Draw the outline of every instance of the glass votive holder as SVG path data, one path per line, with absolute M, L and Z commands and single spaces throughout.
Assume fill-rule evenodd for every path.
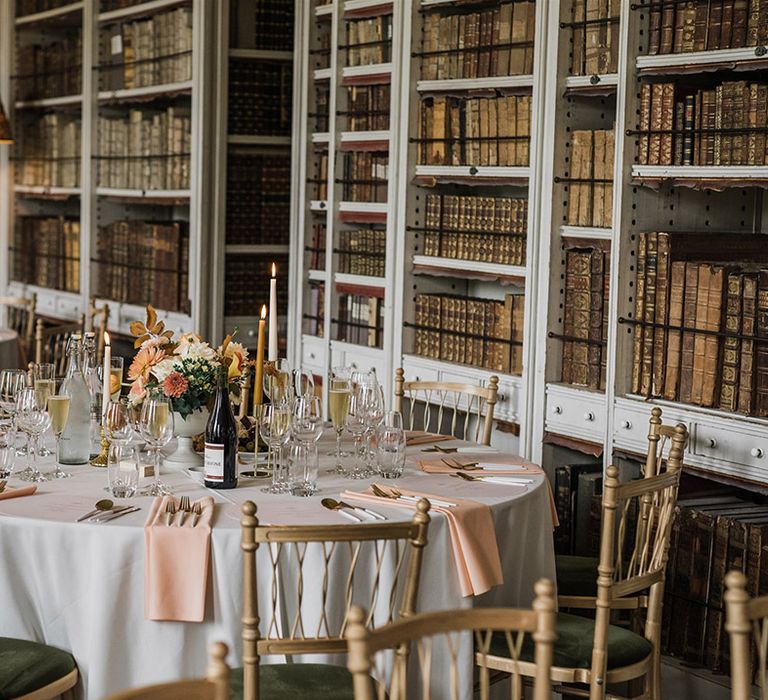
M 109 490 L 113 497 L 120 498 L 130 498 L 136 493 L 139 481 L 139 458 L 135 449 L 114 446 L 110 448 L 107 469 Z

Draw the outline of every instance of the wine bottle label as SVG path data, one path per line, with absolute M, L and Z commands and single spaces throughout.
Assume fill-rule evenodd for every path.
M 204 452 L 204 479 L 208 481 L 222 482 L 224 478 L 224 445 L 220 444 L 215 444 L 206 442 Z

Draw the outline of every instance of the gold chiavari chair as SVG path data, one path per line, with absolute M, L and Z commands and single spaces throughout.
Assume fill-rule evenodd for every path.
M 726 610 L 726 628 L 730 642 L 731 696 L 732 700 L 749 700 L 753 697 L 752 690 L 752 680 L 755 676 L 761 700 L 766 700 L 768 696 L 768 596 L 750 598 L 747 589 L 748 580 L 740 570 L 729 571 L 725 578 L 726 590 L 724 595 Z
M 416 429 L 439 433 L 447 429 L 454 437 L 490 445 L 495 405 L 498 398 L 498 376 L 490 376 L 487 387 L 469 384 L 422 381 L 405 381 L 403 368 L 397 368 L 395 379 L 395 410 L 403 413 L 405 407 L 404 419 L 409 430 Z
M 319 526 L 259 526 L 254 502 L 247 501 L 242 505 L 243 595 L 243 668 L 234 670 L 232 676 L 232 697 L 248 700 L 310 697 L 316 700 L 352 698 L 352 678 L 345 667 L 320 663 L 259 664 L 263 655 L 342 654 L 347 650 L 345 635 L 353 602 L 364 600 L 371 611 L 366 620 L 371 627 L 414 614 L 423 552 L 427 542 L 429 502 L 422 498 L 411 521 Z M 257 551 L 263 544 L 269 562 L 268 575 L 262 574 L 258 588 L 271 594 L 262 634 L 257 598 Z M 306 600 L 310 594 L 319 598 L 310 605 Z
M 557 555 L 556 564 L 559 608 L 594 609 L 596 604 L 598 557 L 570 555 Z M 689 436 L 686 426 L 680 423 L 674 425 L 663 425 L 661 419 L 661 408 L 654 407 L 651 412 L 651 417 L 649 423 L 648 448 L 643 472 L 645 477 L 655 476 L 664 466 L 668 470 L 678 470 L 682 468 L 684 452 Z M 632 598 L 624 598 L 620 603 L 617 601 L 616 609 L 636 609 L 642 606 L 640 600 Z
M 62 376 L 66 373 L 67 359 L 66 350 L 71 335 L 81 333 L 83 322 L 76 322 L 52 325 L 47 325 L 43 319 L 37 319 L 35 331 L 35 363 L 54 363 L 56 376 Z
M 143 687 L 118 693 L 108 697 L 106 700 L 229 700 L 230 696 L 229 679 L 230 670 L 226 662 L 226 658 L 228 651 L 227 645 L 221 642 L 217 642 L 210 646 L 209 652 L 210 658 L 205 679 L 186 680 Z
M 34 338 L 36 299 L 36 294 L 32 293 L 30 297 L 0 296 L 0 307 L 6 308 L 6 326 L 17 332 L 19 342 L 21 367 L 25 367 L 32 355 Z
M 82 328 L 83 333 L 92 332 L 96 334 L 97 348 L 97 362 L 101 365 L 105 344 L 104 333 L 108 331 L 110 315 L 110 310 L 109 306 L 106 302 L 101 306 L 97 306 L 95 299 L 91 298 L 87 307 Z
M 31 641 L 0 637 L 0 697 L 18 700 L 49 700 L 61 696 L 62 700 L 75 700 L 74 688 L 78 680 L 78 672 L 75 660 L 71 654 L 60 649 Z
M 474 633 L 476 657 L 480 665 L 479 700 L 488 700 L 490 685 L 488 667 L 481 662 L 489 652 L 494 637 L 502 636 L 507 646 L 512 669 L 512 699 L 523 699 L 522 678 L 515 667 L 522 649 L 528 649 L 535 665 L 533 700 L 550 700 L 550 673 L 555 637 L 555 613 L 554 587 L 551 581 L 539 580 L 535 587 L 536 595 L 532 610 L 499 608 L 479 608 L 443 611 L 418 614 L 373 630 L 366 628 L 367 615 L 363 608 L 356 606 L 351 609 L 347 638 L 349 653 L 348 667 L 353 676 L 355 700 L 383 700 L 387 698 L 405 700 L 409 697 L 408 666 L 418 664 L 418 673 L 413 677 L 412 695 L 428 700 L 432 698 L 458 698 L 463 694 L 458 686 L 459 673 L 459 634 L 466 632 Z M 439 678 L 441 690 L 432 690 L 433 682 Z
M 681 469 L 669 469 L 664 473 L 619 485 L 617 467 L 611 466 L 607 471 L 603 494 L 600 559 L 598 568 L 596 613 L 594 620 L 561 612 L 557 614 L 556 627 L 559 640 L 555 643 L 551 679 L 557 683 L 588 683 L 589 692 L 568 688 L 567 695 L 587 695 L 591 700 L 618 697 L 607 692 L 607 685 L 639 679 L 643 686 L 642 698 L 660 699 L 659 649 L 662 602 L 668 549 Z M 642 634 L 610 624 L 611 613 L 627 596 L 639 599 L 646 615 Z M 497 671 L 512 672 L 514 662 L 502 647 L 491 644 L 491 654 L 480 662 Z M 535 675 L 535 666 L 522 670 L 525 675 Z M 593 639 L 591 647 L 584 642 Z

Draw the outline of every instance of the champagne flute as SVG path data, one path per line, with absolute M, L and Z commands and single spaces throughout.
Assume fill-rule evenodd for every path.
M 351 469 L 346 475 L 353 479 L 361 479 L 366 477 L 366 450 L 364 437 L 366 432 L 366 397 L 364 385 L 359 385 L 350 392 L 345 419 L 346 427 L 354 437 L 355 443 L 355 455 Z
M 368 476 L 375 476 L 376 472 L 375 466 L 376 458 L 374 447 L 375 437 L 377 428 L 384 418 L 384 398 L 382 388 L 372 373 L 369 377 L 369 382 L 360 387 L 364 397 L 364 403 L 366 430 L 365 436 L 366 470 Z
M 28 459 L 31 453 L 31 463 L 19 474 L 18 478 L 24 481 L 37 482 L 47 481 L 46 477 L 39 471 L 37 460 L 39 451 L 38 446 L 40 435 L 50 426 L 50 418 L 44 408 L 39 405 L 34 387 L 28 387 L 23 389 L 17 397 L 17 408 L 16 419 L 18 424 L 29 436 Z
M 139 424 L 139 430 L 142 437 L 154 452 L 154 482 L 141 491 L 141 495 L 159 496 L 172 494 L 171 488 L 160 480 L 161 450 L 173 437 L 174 429 L 174 421 L 169 398 L 160 395 L 155 395 L 146 398 L 143 404 Z
M 41 409 L 45 409 L 47 405 L 47 400 L 50 395 L 55 393 L 55 365 L 52 363 L 38 363 L 33 366 L 33 375 L 34 387 L 36 392 L 38 405 Z M 39 456 L 49 456 L 51 453 L 43 444 L 39 448 Z
M 333 427 L 336 432 L 336 449 L 335 456 L 336 458 L 335 473 L 342 474 L 345 472 L 342 462 L 343 453 L 341 447 L 342 434 L 345 427 L 346 417 L 350 394 L 350 389 L 348 380 L 332 378 L 330 382 L 329 393 L 329 412 Z
M 70 477 L 71 474 L 63 471 L 59 459 L 60 446 L 61 436 L 66 426 L 68 420 L 71 398 L 68 392 L 64 392 L 57 394 L 50 394 L 47 399 L 47 409 L 51 422 L 51 427 L 55 437 L 56 443 L 56 462 L 54 471 L 47 474 L 48 478 L 60 479 Z
M 287 405 L 269 404 L 264 407 L 262 419 L 259 427 L 261 436 L 269 447 L 272 453 L 272 485 L 261 490 L 264 492 L 275 494 L 285 492 L 288 488 L 288 481 L 281 456 L 282 448 L 290 437 L 291 417 L 291 410 Z
M 113 496 L 121 498 L 130 497 L 135 493 L 138 475 L 135 462 L 127 462 L 124 468 L 122 458 L 123 448 L 131 439 L 133 435 L 133 428 L 129 410 L 126 399 L 121 401 L 111 401 L 108 405 L 104 417 L 104 427 L 105 435 L 111 444 L 108 462 L 108 477 L 109 489 Z

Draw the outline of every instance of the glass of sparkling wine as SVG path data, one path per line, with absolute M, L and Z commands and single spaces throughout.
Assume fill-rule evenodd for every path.
M 124 359 L 121 357 L 112 356 L 111 360 L 110 377 L 110 400 L 114 402 L 118 401 L 120 397 L 123 375 Z
M 46 407 L 48 397 L 55 392 L 55 366 L 51 363 L 38 363 L 33 366 L 34 385 L 38 406 L 42 408 Z
M 261 491 L 274 494 L 286 492 L 289 488 L 289 480 L 285 463 L 282 457 L 283 448 L 290 436 L 292 411 L 288 405 L 269 404 L 265 406 L 259 429 L 261 436 L 269 447 L 272 453 L 272 484 Z
M 59 461 L 59 451 L 61 436 L 66 426 L 68 420 L 70 405 L 70 395 L 67 393 L 51 393 L 47 398 L 47 409 L 51 422 L 51 427 L 56 440 L 56 462 L 54 471 L 47 474 L 47 478 L 54 478 L 58 479 L 67 478 L 72 474 L 63 471 Z
M 143 403 L 139 425 L 139 431 L 142 437 L 152 449 L 154 456 L 154 482 L 140 493 L 143 495 L 155 496 L 172 494 L 172 488 L 160 481 L 161 448 L 169 442 L 173 436 L 174 430 L 174 421 L 169 398 L 163 396 L 155 395 L 146 398 Z
M 332 378 L 330 381 L 329 394 L 329 410 L 331 421 L 337 437 L 336 446 L 336 458 L 335 473 L 343 474 L 345 471 L 342 461 L 341 439 L 346 423 L 346 419 L 350 395 L 350 384 L 348 380 L 339 378 Z

